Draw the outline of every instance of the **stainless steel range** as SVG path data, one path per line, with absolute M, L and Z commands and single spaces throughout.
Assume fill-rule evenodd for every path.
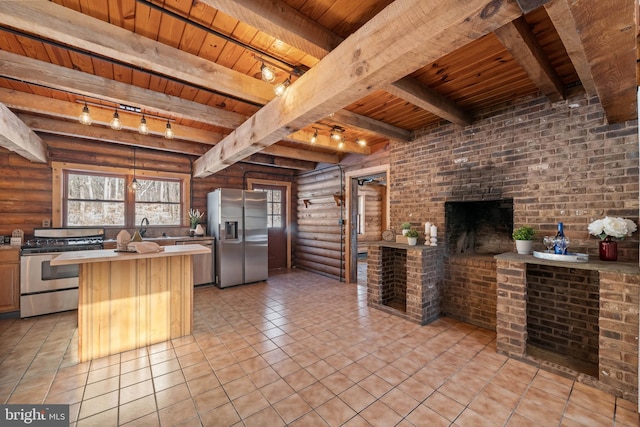
M 56 257 L 61 252 L 70 251 L 103 249 L 105 228 L 35 228 L 33 239 L 26 242 L 21 248 L 21 290 L 20 307 L 21 317 L 27 317 L 76 309 L 78 305 L 78 285 L 79 265 L 50 266 L 50 261 Z

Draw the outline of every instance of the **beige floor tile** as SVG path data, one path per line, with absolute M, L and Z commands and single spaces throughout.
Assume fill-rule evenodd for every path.
M 414 399 L 410 396 L 398 389 L 396 388 L 391 390 L 379 400 L 384 403 L 394 411 L 404 417 L 416 408 L 420 403 L 420 402 Z
M 225 384 L 223 387 L 226 393 L 229 397 L 232 400 L 247 394 L 257 389 L 253 383 L 247 375 L 238 379 Z
M 356 412 L 340 399 L 335 397 L 316 408 L 316 412 L 325 420 L 325 422 L 331 426 L 340 426 L 356 415 Z
M 442 416 L 451 421 L 455 420 L 464 408 L 464 406 L 443 394 L 436 390 L 423 404 Z
M 141 382 L 148 380 L 152 378 L 151 370 L 150 367 L 143 367 L 143 368 L 125 373 L 120 376 L 120 383 L 121 387 L 125 387 Z
M 288 425 L 312 410 L 312 409 L 299 394 L 294 394 L 283 399 L 274 405 L 275 409 L 284 422 Z
M 312 408 L 316 408 L 320 406 L 326 402 L 334 396 L 332 392 L 320 382 L 317 382 L 299 392 L 301 396 Z
M 303 368 L 283 378 L 295 391 L 299 391 L 303 389 L 316 382 L 316 378 Z
M 76 427 L 114 427 L 118 426 L 118 408 L 112 408 L 112 409 L 102 412 L 96 414 L 86 418 L 82 418 L 77 421 Z
M 326 427 L 329 425 L 317 412 L 313 411 L 306 414 L 291 424 L 291 427 Z
M 183 421 L 185 421 L 198 416 L 193 400 L 189 398 L 174 404 L 159 411 L 160 422 L 162 426 L 167 425 L 173 426 Z
M 420 405 L 409 414 L 406 419 L 415 426 L 445 427 L 451 426 L 451 421 L 447 419 L 423 404 L 424 405 Z
M 289 396 L 295 392 L 284 379 L 279 379 L 259 389 L 262 394 L 272 405 L 281 400 Z
M 260 388 L 277 381 L 281 377 L 269 366 L 254 372 L 250 373 L 249 376 L 256 386 L 256 387 Z
M 121 425 L 136 419 L 156 412 L 157 410 L 155 398 L 152 394 L 148 396 L 128 402 L 119 406 L 119 422 Z
M 208 412 L 230 402 L 229 398 L 222 387 L 218 387 L 204 393 L 194 397 L 194 399 L 198 412 L 202 414 L 203 413 Z
M 265 408 L 269 406 L 269 402 L 265 398 L 258 390 L 236 399 L 231 402 L 242 419 L 246 418 Z
M 378 400 L 363 410 L 360 414 L 363 418 L 373 425 L 379 425 L 388 426 L 395 425 L 401 421 L 402 417 L 381 401 Z
M 90 399 L 97 396 L 116 390 L 120 389 L 120 379 L 118 376 L 107 378 L 107 379 L 89 384 L 85 388 L 84 399 Z
M 163 375 L 153 378 L 154 387 L 156 391 L 161 391 L 165 389 L 169 388 L 181 383 L 185 382 L 184 376 L 180 370 Z
M 155 412 L 136 419 L 128 423 L 121 425 L 128 427 L 159 427 L 160 423 L 157 412 Z
M 82 401 L 78 418 L 79 420 L 90 417 L 101 412 L 103 412 L 116 407 L 116 417 L 117 415 L 117 411 L 119 395 L 119 391 L 113 391 L 91 399 L 87 399 Z
M 358 385 L 354 385 L 340 394 L 339 397 L 352 408 L 355 412 L 360 412 L 376 400 L 376 398 L 364 389 Z
M 381 378 L 374 374 L 357 383 L 364 389 L 377 398 L 379 398 L 393 388 L 393 386 Z
M 182 383 L 178 385 L 155 393 L 156 401 L 158 409 L 162 409 L 170 406 L 175 403 L 186 399 L 192 397 L 186 384 Z
M 120 388 L 120 405 L 122 405 L 149 395 L 153 395 L 154 393 L 153 384 L 152 380 L 146 380 L 129 386 Z

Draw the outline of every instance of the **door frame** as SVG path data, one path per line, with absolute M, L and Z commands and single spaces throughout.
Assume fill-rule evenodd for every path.
M 292 218 L 291 191 L 292 183 L 285 181 L 281 181 L 258 179 L 247 178 L 247 189 L 252 190 L 255 183 L 256 184 L 286 187 L 285 195 L 286 211 L 286 215 L 287 217 L 285 226 L 286 240 L 286 251 L 287 255 L 286 268 L 292 268 L 291 237 L 291 224 Z
M 389 217 L 390 211 L 389 182 L 390 168 L 390 164 L 386 164 L 367 168 L 345 172 L 345 208 L 347 221 L 345 227 L 345 283 L 357 283 L 357 229 L 354 222 L 351 220 L 355 214 L 354 206 L 357 206 L 357 179 L 366 177 L 375 174 L 386 173 L 387 190 L 385 193 L 384 207 L 385 211 L 385 224 L 383 224 L 383 229 L 389 228 L 390 221 Z M 355 192 L 352 187 L 356 189 Z

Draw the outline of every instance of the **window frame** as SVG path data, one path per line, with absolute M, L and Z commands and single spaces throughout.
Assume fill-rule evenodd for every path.
M 66 223 L 66 208 L 65 204 L 66 198 L 66 182 L 65 173 L 70 172 L 84 174 L 123 176 L 127 190 L 125 197 L 125 226 L 105 226 L 105 230 L 127 228 L 125 229 L 137 228 L 139 224 L 132 224 L 135 220 L 135 196 L 129 188 L 134 176 L 134 168 L 123 168 L 61 162 L 52 162 L 52 218 L 51 223 L 53 227 L 64 227 Z M 135 169 L 135 177 L 139 179 L 163 179 L 181 182 L 181 213 L 180 226 L 162 226 L 162 228 L 176 228 L 189 226 L 189 219 L 188 214 L 190 206 L 191 182 L 190 174 L 170 172 L 163 172 Z

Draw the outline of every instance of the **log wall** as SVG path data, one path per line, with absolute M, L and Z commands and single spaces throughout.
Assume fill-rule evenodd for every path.
M 10 235 L 13 230 L 22 229 L 25 233 L 25 238 L 32 236 L 34 228 L 42 227 L 42 220 L 52 218 L 52 170 L 49 164 L 33 163 L 10 151 L 0 148 L 0 235 Z M 129 168 L 133 169 L 133 147 L 57 136 L 40 135 L 47 144 L 49 161 L 67 162 L 109 167 Z M 206 212 L 206 193 L 220 187 L 235 188 L 244 188 L 245 176 L 250 173 L 250 178 L 285 181 L 294 181 L 294 173 L 290 170 L 242 163 L 238 163 L 218 173 L 205 178 L 192 178 L 191 207 Z M 136 171 L 149 170 L 165 172 L 191 173 L 192 162 L 196 157 L 141 148 L 136 151 Z M 292 194 L 292 199 L 296 200 L 296 195 Z

